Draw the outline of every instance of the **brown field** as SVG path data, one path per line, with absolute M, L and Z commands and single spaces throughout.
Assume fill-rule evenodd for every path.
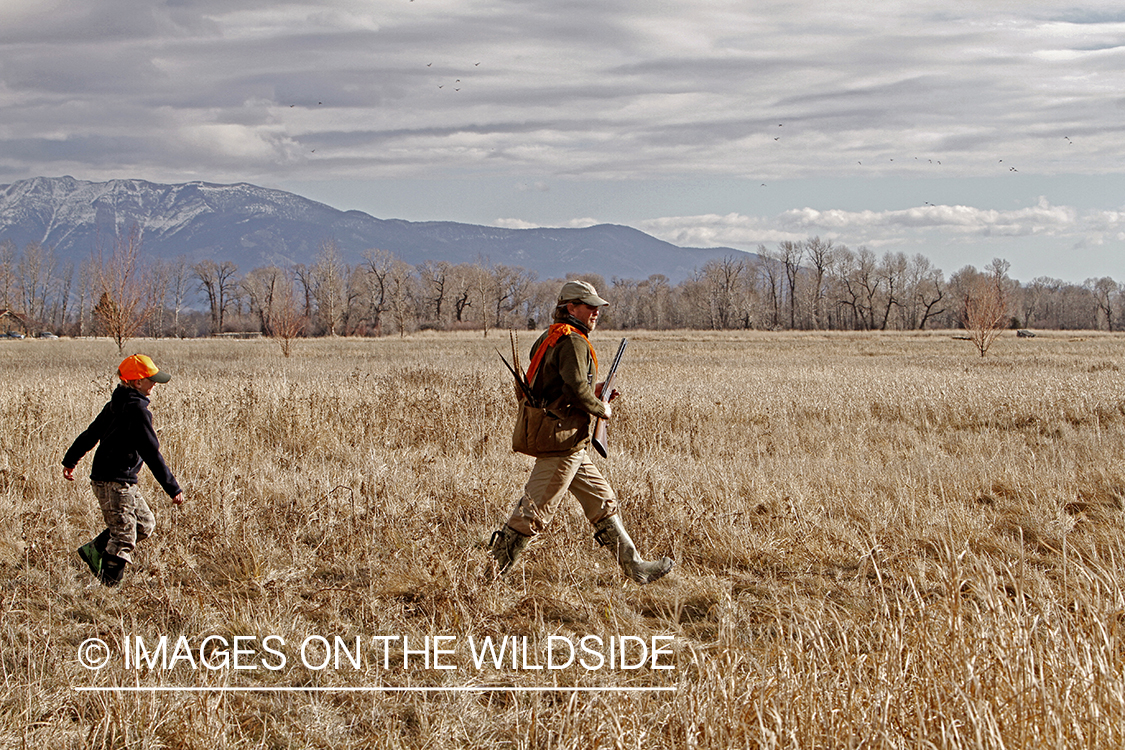
M 532 460 L 510 452 L 511 387 L 493 348 L 509 349 L 504 333 L 299 342 L 289 360 L 269 341 L 135 341 L 126 350 L 150 353 L 175 379 L 154 393 L 153 410 L 166 457 L 186 489 L 187 504 L 175 510 L 144 471 L 141 479 L 160 524 L 120 589 L 97 587 L 73 551 L 102 527 L 88 483 L 62 480 L 60 455 L 108 398 L 119 356 L 109 341 L 0 341 L 0 649 L 0 747 L 27 748 L 338 748 L 342 747 L 685 748 L 1121 748 L 1125 732 L 1125 337 L 1092 333 L 999 339 L 985 360 L 948 333 L 900 334 L 630 333 L 606 473 L 620 495 L 625 522 L 644 553 L 673 553 L 678 565 L 668 578 L 644 588 L 624 580 L 572 502 L 504 584 L 482 582 L 486 539 L 517 498 Z M 529 666 L 541 665 L 550 637 L 672 637 L 660 669 L 474 667 L 469 638 L 527 637 Z M 141 638 L 152 653 L 161 634 L 188 647 L 169 668 L 125 666 L 121 650 Z M 362 647 L 361 661 L 318 666 L 324 654 L 313 641 L 309 667 L 300 662 L 299 645 L 314 635 Z M 405 636 L 420 653 L 425 637 L 448 636 L 442 671 L 390 640 L 388 664 L 374 636 Z M 113 658 L 98 672 L 79 664 L 79 645 L 95 636 L 106 642 Z M 193 660 L 222 658 L 211 635 L 252 652 L 216 670 Z M 593 337 L 604 361 L 610 358 L 620 335 L 607 330 Z M 284 640 L 285 667 L 262 650 L 267 634 Z M 413 688 L 412 692 L 348 691 L 359 688 Z

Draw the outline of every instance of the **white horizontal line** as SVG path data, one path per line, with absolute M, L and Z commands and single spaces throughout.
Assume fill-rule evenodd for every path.
M 181 687 L 159 686 L 150 687 L 133 686 L 129 687 L 75 687 L 74 690 L 80 692 L 170 692 L 208 693 L 261 692 L 674 692 L 676 687 L 511 687 L 495 686 L 409 687 L 251 687 Z

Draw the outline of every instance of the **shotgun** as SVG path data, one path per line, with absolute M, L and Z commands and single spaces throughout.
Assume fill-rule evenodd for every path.
M 601 393 L 601 400 L 607 404 L 613 393 L 613 387 L 617 370 L 627 344 L 627 339 L 623 338 L 621 342 L 603 383 Z M 592 444 L 595 449 L 603 458 L 607 457 L 607 449 L 608 437 L 606 420 L 598 418 L 595 426 Z

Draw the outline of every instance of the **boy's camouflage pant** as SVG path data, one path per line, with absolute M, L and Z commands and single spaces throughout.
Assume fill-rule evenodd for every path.
M 149 536 L 155 528 L 156 519 L 136 485 L 114 482 L 91 481 L 91 485 L 100 505 L 104 521 L 110 533 L 110 538 L 106 546 L 106 553 L 118 556 L 131 563 L 133 551 L 137 542 Z

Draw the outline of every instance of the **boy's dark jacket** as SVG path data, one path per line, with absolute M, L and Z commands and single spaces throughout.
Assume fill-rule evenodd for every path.
M 84 432 L 77 437 L 64 456 L 62 463 L 64 467 L 74 468 L 82 457 L 97 444 L 90 475 L 91 480 L 135 484 L 142 463 L 147 464 L 154 477 L 170 497 L 174 497 L 182 491 L 160 453 L 158 440 L 152 422 L 152 416 L 147 407 L 149 399 L 134 389 L 119 384 L 104 408 Z

